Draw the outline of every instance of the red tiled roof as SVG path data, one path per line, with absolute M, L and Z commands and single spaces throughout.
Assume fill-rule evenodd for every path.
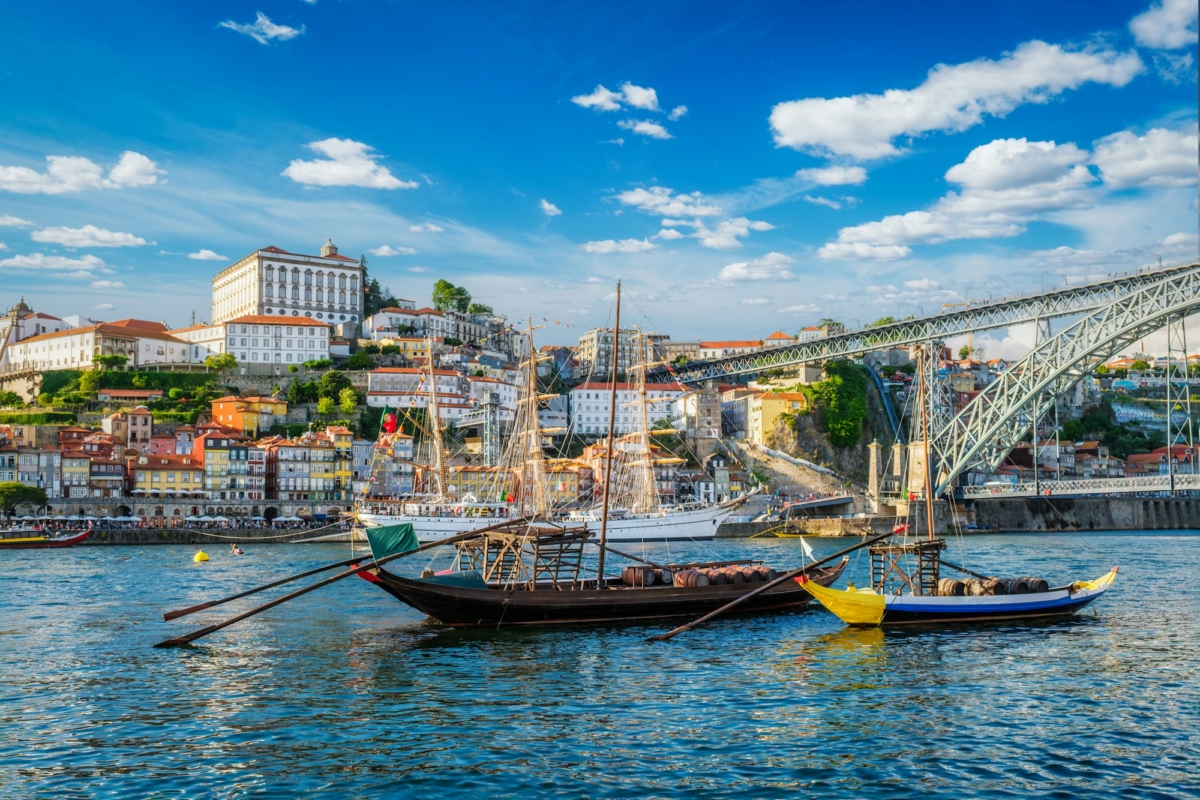
M 683 386 L 677 383 L 667 383 L 661 384 L 647 383 L 645 387 L 647 391 L 677 391 L 682 392 L 686 390 Z M 583 390 L 609 390 L 612 386 L 606 382 L 589 382 L 573 387 L 572 391 Z M 618 383 L 616 387 L 618 391 L 637 389 L 636 384 L 630 383 Z
M 288 317 L 265 315 L 249 315 L 238 318 L 227 320 L 225 324 L 235 323 L 240 324 L 258 324 L 287 325 L 323 327 L 331 327 L 329 324 L 317 321 L 307 317 Z

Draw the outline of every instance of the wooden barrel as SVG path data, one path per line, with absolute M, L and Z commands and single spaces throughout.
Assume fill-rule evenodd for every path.
M 960 580 L 949 578 L 940 578 L 937 587 L 939 596 L 947 596 L 960 597 L 967 595 L 967 586 Z
M 1001 581 L 1005 590 L 1005 594 L 1011 595 L 1018 594 L 1028 594 L 1030 589 L 1026 578 L 1012 578 Z
M 656 582 L 668 586 L 673 585 L 673 579 L 674 575 L 673 571 L 667 568 L 653 570 L 656 577 Z
M 1049 590 L 1048 582 L 1044 579 L 1032 577 L 1026 577 L 1021 580 L 1025 580 L 1031 593 L 1045 592 Z
M 747 582 L 746 575 L 739 568 L 733 567 L 722 570 L 726 575 L 731 584 L 743 584 Z
M 1003 581 L 995 578 L 989 578 L 979 582 L 983 589 L 983 594 L 988 596 L 999 595 L 1004 595 L 1008 593 Z
M 982 596 L 987 593 L 982 581 L 973 579 L 966 583 L 966 594 L 969 596 Z
M 779 574 L 774 568 L 768 567 L 763 568 L 761 566 L 760 569 L 765 569 L 765 580 L 769 581 L 775 579 L 779 577 Z
M 654 585 L 656 578 L 655 571 L 649 568 L 631 566 L 623 569 L 621 574 L 622 582 L 626 585 L 639 588 Z
M 699 570 L 693 569 L 687 569 L 674 574 L 675 586 L 683 588 L 703 587 L 710 585 L 709 577 Z
M 747 583 L 762 582 L 765 578 L 765 572 L 760 572 L 759 570 L 752 567 L 742 567 L 741 571 Z
M 706 576 L 708 577 L 710 585 L 727 585 L 729 580 L 722 570 L 710 568 L 703 571 Z

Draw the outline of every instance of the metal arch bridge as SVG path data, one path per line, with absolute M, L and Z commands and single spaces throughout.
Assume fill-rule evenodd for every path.
M 1106 305 L 1091 311 L 1037 346 L 1021 360 L 1012 364 L 957 414 L 948 413 L 938 391 L 927 392 L 930 413 L 929 440 L 936 498 L 947 492 L 968 469 L 992 474 L 1011 450 L 1058 398 L 1102 361 L 1107 360 L 1145 336 L 1170 325 L 1182 326 L 1183 318 L 1200 310 L 1200 264 L 1186 268 L 1154 272 L 1155 280 L 1139 281 L 1137 287 Z M 929 346 L 921 358 L 921 378 L 931 386 L 937 386 L 937 356 Z M 1145 491 L 1133 486 L 1115 491 Z
M 1090 312 L 1107 307 L 1147 287 L 1200 272 L 1200 263 L 1155 269 L 1047 292 L 986 303 L 963 310 L 907 320 L 893 324 L 849 332 L 814 341 L 759 351 L 749 354 L 655 370 L 647 376 L 648 380 L 675 380 L 681 383 L 695 383 L 737 375 L 757 374 L 770 370 L 849 357 L 876 350 L 944 340 L 957 335 Z
M 1052 499 L 1081 496 L 1138 493 L 1150 493 L 1157 494 L 1182 490 L 1200 490 L 1200 473 L 1182 473 L 1173 475 L 1163 474 L 1139 477 L 1056 480 L 1051 479 L 1039 482 L 997 483 L 963 487 L 956 491 L 956 495 L 962 499 L 994 499 L 1018 497 L 1048 497 Z

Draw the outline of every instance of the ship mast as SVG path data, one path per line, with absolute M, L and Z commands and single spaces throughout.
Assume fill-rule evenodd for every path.
M 434 363 L 434 355 L 432 339 L 426 336 L 426 345 L 429 385 L 429 398 L 426 408 L 427 412 L 426 426 L 433 440 L 433 468 L 438 481 L 438 495 L 445 499 L 448 483 L 446 471 L 446 461 L 443 447 Z
M 598 560 L 598 569 L 597 588 L 603 587 L 607 536 L 607 527 L 612 468 L 614 456 L 614 442 L 618 368 L 619 360 L 620 308 L 621 284 L 618 280 L 616 287 L 616 307 L 613 334 L 613 346 L 611 368 L 609 431 L 605 464 L 605 473 L 602 497 L 601 516 L 600 548 Z
M 527 325 L 526 338 L 529 351 L 525 369 L 524 394 L 520 413 L 525 419 L 517 421 L 523 424 L 519 433 L 523 440 L 520 444 L 523 458 L 521 466 L 521 507 L 525 516 L 544 517 L 547 512 L 544 457 L 542 450 L 542 433 L 538 416 L 538 410 L 540 399 L 537 372 L 537 360 L 533 337 L 534 328 L 531 317 Z
M 639 466 L 640 476 L 640 496 L 637 500 L 645 513 L 652 513 L 657 510 L 658 493 L 654 470 L 655 463 L 651 447 L 646 380 L 649 356 L 646 338 L 638 327 L 639 354 L 641 362 L 638 366 L 637 386 L 639 409 L 641 419 L 640 432 L 642 454 L 642 462 Z
M 933 355 L 929 350 L 929 344 L 924 344 L 924 367 L 921 371 L 920 386 L 921 417 L 923 446 L 924 480 L 928 534 L 929 541 L 934 540 L 934 518 L 931 473 L 927 404 L 931 399 L 930 388 L 928 384 L 928 379 L 937 367 L 937 362 L 933 360 Z

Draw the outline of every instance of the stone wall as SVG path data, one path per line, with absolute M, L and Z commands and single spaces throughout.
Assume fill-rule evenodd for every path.
M 1200 529 L 1200 498 L 1124 498 L 1093 497 L 1089 498 L 1021 498 L 974 501 L 973 511 L 976 524 L 994 531 L 1121 530 Z
M 171 544 L 205 545 L 210 550 L 228 550 L 231 541 L 242 544 L 283 543 L 294 543 L 327 536 L 329 531 L 298 530 L 290 533 L 270 529 L 252 530 L 225 530 L 203 531 L 187 529 L 103 529 L 94 531 L 83 544 L 92 546 L 109 545 L 138 545 Z M 348 540 L 349 533 L 344 533 L 338 538 Z

